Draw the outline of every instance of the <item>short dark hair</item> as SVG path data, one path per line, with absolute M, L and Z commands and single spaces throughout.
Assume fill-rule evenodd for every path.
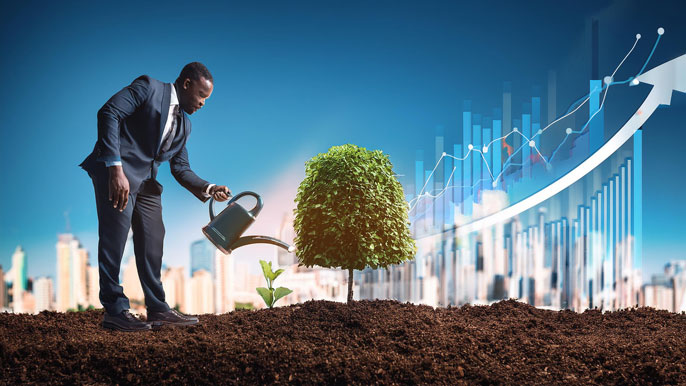
M 177 80 L 178 81 L 182 81 L 188 78 L 192 80 L 200 80 L 201 77 L 206 79 L 213 83 L 213 78 L 206 66 L 199 62 L 191 62 L 184 66 Z

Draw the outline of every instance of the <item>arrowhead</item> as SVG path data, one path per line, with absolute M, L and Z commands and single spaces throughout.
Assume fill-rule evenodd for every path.
M 686 55 L 683 55 L 660 65 L 641 75 L 636 78 L 640 82 L 654 85 L 658 94 L 660 104 L 670 104 L 672 91 L 674 90 L 686 93 Z

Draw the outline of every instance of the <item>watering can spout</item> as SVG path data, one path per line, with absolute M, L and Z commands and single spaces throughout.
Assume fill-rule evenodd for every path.
M 293 252 L 295 248 L 284 242 L 280 240 L 266 236 L 252 235 L 242 237 L 235 241 L 230 247 L 232 250 L 245 245 L 261 243 L 266 244 L 271 244 L 285 249 L 289 252 Z

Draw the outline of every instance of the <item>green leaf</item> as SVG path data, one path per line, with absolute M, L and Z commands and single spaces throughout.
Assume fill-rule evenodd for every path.
M 272 292 L 269 289 L 262 287 L 255 288 L 259 294 L 263 299 L 268 307 L 272 308 L 274 300 Z
M 284 272 L 284 269 L 279 269 L 273 273 L 273 277 L 271 279 L 272 281 L 276 279 L 280 274 Z
M 271 267 L 271 262 L 267 263 L 266 261 L 262 260 L 258 261 L 260 262 L 263 272 L 265 278 L 269 280 L 271 280 L 271 277 L 273 274 Z
M 293 292 L 289 289 L 284 287 L 279 287 L 275 289 L 274 294 L 274 303 L 279 299 Z

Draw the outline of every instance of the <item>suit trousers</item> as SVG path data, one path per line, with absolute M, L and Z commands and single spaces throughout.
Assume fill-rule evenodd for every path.
M 138 192 L 129 194 L 129 201 L 125 209 L 120 212 L 109 199 L 109 174 L 103 163 L 90 175 L 94 186 L 98 219 L 99 238 L 98 247 L 99 281 L 100 288 L 99 299 L 108 314 L 115 315 L 130 307 L 129 299 L 123 292 L 123 288 L 119 283 L 119 276 L 124 250 L 130 228 L 133 233 L 133 241 L 137 270 L 144 295 L 147 312 L 163 312 L 171 309 L 165 301 L 165 295 L 161 280 L 161 269 L 165 228 L 162 220 L 161 187 L 155 180 L 146 180 Z

